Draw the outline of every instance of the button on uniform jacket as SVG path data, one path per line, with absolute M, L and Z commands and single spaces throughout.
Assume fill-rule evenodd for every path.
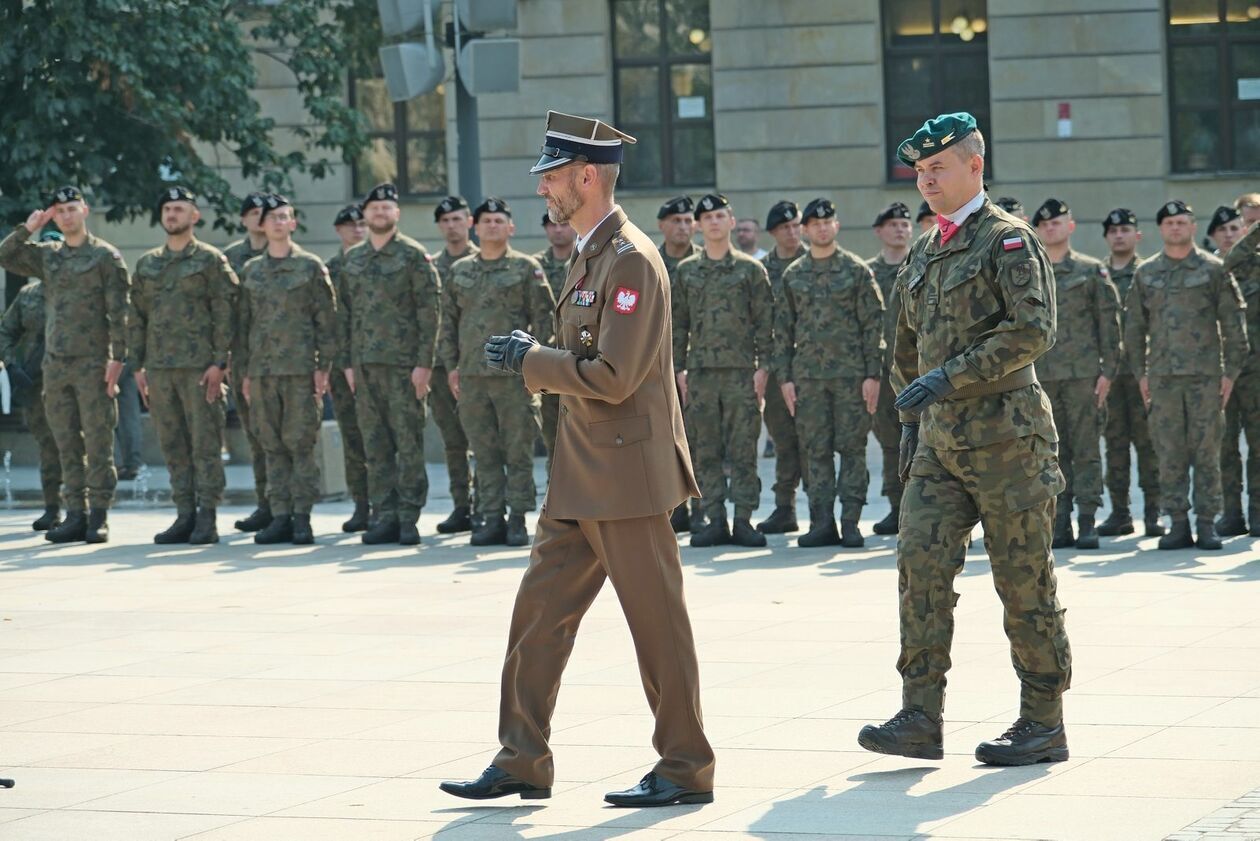
M 559 519 L 611 520 L 643 517 L 670 511 L 687 497 L 700 495 L 694 478 L 673 375 L 670 284 L 664 264 L 654 244 L 618 208 L 595 230 L 570 269 L 556 309 L 556 348 L 537 347 L 525 356 L 522 370 L 528 389 L 561 395 L 553 470 L 544 506 L 545 515 Z

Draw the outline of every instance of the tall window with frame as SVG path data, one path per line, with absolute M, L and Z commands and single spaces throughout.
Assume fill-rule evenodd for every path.
M 628 155 L 622 169 L 621 184 L 627 187 L 696 187 L 715 183 L 711 46 L 708 0 L 610 0 L 613 25 L 613 60 L 616 125 L 639 140 L 633 154 Z
M 890 181 L 914 180 L 914 171 L 896 158 L 895 145 L 913 134 L 925 120 L 945 112 L 968 111 L 974 115 L 982 131 L 988 136 L 990 108 L 988 58 L 988 20 L 986 0 L 881 0 L 885 101 L 886 159 L 887 176 Z M 986 155 L 986 170 L 991 172 L 991 155 Z
M 1260 171 L 1260 0 L 1166 0 L 1172 171 L 1177 172 Z
M 444 85 L 418 98 L 402 103 L 394 103 L 389 98 L 384 78 L 350 78 L 350 104 L 364 114 L 369 124 L 370 144 L 356 159 L 353 174 L 353 192 L 360 196 L 378 183 L 393 181 L 402 196 L 421 196 L 444 195 L 448 192 L 444 94 Z

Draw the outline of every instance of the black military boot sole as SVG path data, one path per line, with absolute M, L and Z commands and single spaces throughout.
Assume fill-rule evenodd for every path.
M 195 519 L 192 513 L 180 513 L 173 524 L 165 530 L 155 535 L 153 539 L 154 544 L 161 545 L 188 543 L 195 529 Z
M 841 530 L 840 545 L 845 548 L 859 548 L 864 547 L 865 543 L 864 538 L 859 529 L 857 522 L 849 521 L 842 521 L 841 526 Z
M 59 508 L 46 508 L 42 516 L 35 520 L 32 524 L 32 530 L 39 532 L 45 532 L 57 526 L 62 522 Z
M 978 762 L 991 766 L 1016 767 L 1032 765 L 1047 762 L 1061 762 L 1069 759 L 1069 751 L 1066 746 L 1049 748 L 1024 754 L 1015 755 L 1004 753 L 995 753 L 987 748 L 982 744 L 976 748 L 975 757 Z
M 1196 547 L 1207 550 L 1219 550 L 1223 547 L 1223 543 L 1217 533 L 1212 520 L 1209 519 L 1205 520 L 1198 520 L 1196 523 Z
M 1158 545 L 1159 550 L 1174 550 L 1194 547 L 1194 542 L 1188 520 L 1184 521 L 1174 521 L 1168 534 L 1161 536 Z
M 732 536 L 725 518 L 712 519 L 707 526 L 692 532 L 690 544 L 693 548 L 704 548 L 721 545 L 726 545 L 732 543 Z
M 1247 535 L 1248 531 L 1248 527 L 1246 521 L 1241 512 L 1231 512 L 1221 516 L 1216 522 L 1215 527 L 1215 532 L 1222 537 Z
M 1131 516 L 1127 514 L 1120 515 L 1113 511 L 1096 529 L 1098 535 L 1104 537 L 1112 537 L 1133 534 L 1135 530 L 1135 525 Z
M 872 529 L 874 534 L 879 535 L 890 535 L 897 534 L 899 530 L 899 508 L 893 508 L 887 516 L 873 525 Z
M 398 542 L 400 537 L 400 526 L 397 520 L 379 521 L 370 526 L 361 536 L 361 543 L 368 545 L 378 545 Z
M 915 725 L 927 718 L 926 714 L 918 713 L 913 720 L 898 723 L 898 719 L 908 714 L 905 710 L 885 725 L 866 725 L 858 732 L 858 745 L 869 751 L 882 754 L 902 756 L 910 758 L 933 760 L 942 760 L 944 755 L 941 725 L 935 722 L 935 733 L 925 734 L 936 738 L 912 740 L 900 738 L 896 730 L 911 725 Z
M 841 538 L 834 520 L 821 524 L 811 524 L 810 530 L 798 538 L 798 547 L 805 548 L 812 548 L 841 545 Z
M 471 531 L 473 527 L 472 517 L 468 506 L 457 506 L 446 519 L 437 524 L 436 531 L 440 534 L 451 534 Z
M 781 505 L 776 507 L 769 517 L 756 526 L 756 530 L 764 534 L 770 534 L 793 533 L 799 530 L 799 525 L 796 518 L 794 506 L 786 505 Z
M 483 526 L 473 531 L 470 540 L 470 545 L 477 546 L 506 545 L 507 536 L 507 525 L 503 517 L 487 519 Z
M 273 516 L 269 508 L 260 506 L 253 512 L 245 518 L 235 521 L 234 528 L 244 533 L 256 532 L 266 528 L 273 521 Z
M 409 546 L 418 545 L 422 542 L 416 523 L 401 523 L 399 529 L 399 534 L 398 541 L 399 545 Z
M 349 519 L 342 524 L 341 528 L 344 533 L 355 533 L 364 531 L 370 526 L 369 507 L 366 502 L 356 502 L 354 508 L 352 515 Z
M 283 543 L 292 543 L 294 531 L 292 517 L 288 515 L 277 515 L 272 517 L 272 522 L 265 528 L 257 532 L 254 537 L 254 543 L 261 545 L 271 545 Z
M 58 544 L 74 542 L 81 542 L 85 539 L 87 527 L 86 513 L 82 511 L 70 511 L 63 523 L 45 533 L 45 540 Z
M 751 548 L 760 548 L 767 546 L 767 540 L 765 535 L 754 528 L 748 518 L 735 518 L 731 534 L 731 544 Z

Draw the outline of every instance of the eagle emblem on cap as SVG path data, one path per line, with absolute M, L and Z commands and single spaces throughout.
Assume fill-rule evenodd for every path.
M 1170 214 L 1176 214 L 1178 209 L 1176 203 L 1170 201 L 1165 207 L 1166 212 Z
M 176 188 L 171 188 L 168 192 L 169 199 L 176 200 L 179 198 L 179 192 Z
M 498 206 L 495 201 L 492 200 L 487 202 L 487 210 L 491 212 L 497 212 Z
M 1111 222 L 1114 224 L 1119 224 L 1121 221 L 1121 215 L 1117 212 L 1113 212 L 1111 215 Z
M 905 143 L 901 149 L 902 156 L 910 160 L 918 160 L 921 156 L 921 152 L 909 143 Z
M 702 205 L 705 210 L 708 210 L 712 208 L 712 200 L 707 197 L 702 201 Z

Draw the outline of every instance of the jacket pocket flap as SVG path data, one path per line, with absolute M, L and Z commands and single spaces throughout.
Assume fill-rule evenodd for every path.
M 650 427 L 650 419 L 648 415 L 640 415 L 631 417 L 588 423 L 588 432 L 592 445 L 603 447 L 618 447 L 638 442 L 647 439 L 651 436 Z
M 1012 511 L 1021 511 L 1030 509 L 1035 505 L 1056 496 L 1065 489 L 1066 483 L 1060 468 L 1055 464 L 1047 467 L 1035 474 L 1012 484 L 1005 490 L 1005 498 L 1008 508 Z
M 979 263 L 969 263 L 960 270 L 953 273 L 943 281 L 941 288 L 942 293 L 947 292 L 969 281 L 978 275 L 981 269 Z

